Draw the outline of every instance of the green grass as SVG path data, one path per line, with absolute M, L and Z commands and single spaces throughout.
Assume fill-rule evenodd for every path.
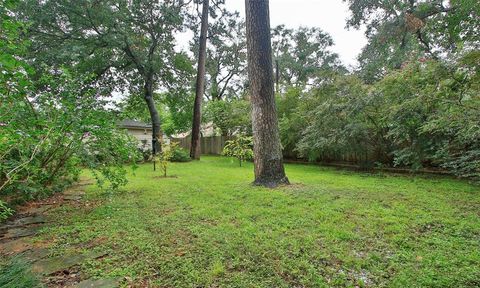
M 82 268 L 88 275 L 95 277 L 129 276 L 135 284 L 141 283 L 156 287 L 447 287 L 479 287 L 480 281 L 480 188 L 458 180 L 435 177 L 419 177 L 356 173 L 309 165 L 286 165 L 287 174 L 293 185 L 276 189 L 252 187 L 253 169 L 251 162 L 240 168 L 233 159 L 203 156 L 200 162 L 172 164 L 169 172 L 177 178 L 159 178 L 160 172 L 152 172 L 152 165 L 142 165 L 131 177 L 125 191 L 110 196 L 103 194 L 93 185 L 88 188 L 88 202 L 81 207 L 63 207 L 52 212 L 50 216 L 57 220 L 43 232 L 42 238 L 52 240 L 52 249 L 59 254 L 74 250 L 108 250 L 109 256 L 85 264 Z
M 0 287 L 7 288 L 37 288 L 43 287 L 40 283 L 39 279 L 31 272 L 30 267 L 27 261 L 18 257 L 17 257 L 4 261 L 5 259 L 0 260 Z

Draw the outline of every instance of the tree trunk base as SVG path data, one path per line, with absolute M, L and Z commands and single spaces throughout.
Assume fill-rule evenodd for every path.
M 286 177 L 278 178 L 257 178 L 252 184 L 256 186 L 263 186 L 269 188 L 275 188 L 281 185 L 289 185 L 290 183 L 287 177 L 285 176 Z

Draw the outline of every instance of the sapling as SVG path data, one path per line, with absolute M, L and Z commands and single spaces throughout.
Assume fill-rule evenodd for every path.
M 253 159 L 253 141 L 252 137 L 248 136 L 242 136 L 235 137 L 235 139 L 227 141 L 224 147 L 222 154 L 228 156 L 234 157 L 238 159 L 240 167 L 242 166 L 242 162 L 244 161 Z

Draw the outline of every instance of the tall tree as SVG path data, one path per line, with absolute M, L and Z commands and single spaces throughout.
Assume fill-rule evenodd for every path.
M 289 182 L 285 174 L 278 125 L 275 103 L 272 60 L 271 35 L 269 13 L 269 0 L 246 0 L 246 24 L 248 71 L 250 84 L 250 94 L 252 105 L 252 122 L 254 142 L 254 161 L 255 179 L 254 184 L 270 187 L 275 187 L 281 184 L 288 184 Z
M 238 92 L 243 92 L 246 81 L 246 54 L 245 25 L 244 21 L 240 16 L 239 12 L 230 12 L 224 8 L 224 1 L 215 0 L 210 7 L 210 17 L 208 25 L 208 37 L 207 48 L 205 98 L 209 100 L 222 100 L 228 98 L 239 98 Z M 199 38 L 195 37 L 190 43 L 190 50 L 198 59 L 199 45 Z M 200 24 L 193 22 L 192 29 L 195 35 L 199 34 Z
M 200 138 L 201 114 L 201 108 L 203 100 L 204 91 L 205 87 L 205 77 L 206 49 L 208 26 L 209 4 L 209 0 L 203 0 L 202 18 L 201 22 L 200 41 L 198 61 L 197 75 L 196 84 L 196 92 L 194 105 L 193 118 L 191 138 L 191 144 L 190 157 L 199 161 L 201 152 Z
M 318 77 L 319 72 L 334 70 L 343 72 L 347 70 L 342 65 L 338 55 L 330 50 L 334 43 L 330 35 L 319 28 L 315 28 L 301 27 L 297 29 L 290 29 L 282 25 L 272 28 L 272 44 L 275 62 L 277 82 L 281 82 L 289 86 L 298 86 L 306 84 Z
M 165 1 L 143 0 L 136 1 L 122 0 L 95 1 L 91 0 L 70 1 L 66 0 L 26 0 L 18 12 L 30 22 L 29 30 L 33 48 L 32 59 L 39 65 L 46 63 L 59 66 L 66 65 L 80 71 L 95 73 L 102 86 L 107 86 L 120 91 L 118 85 L 129 87 L 133 95 L 142 95 L 148 108 L 152 125 L 152 139 L 157 152 L 160 148 L 161 131 L 160 118 L 155 103 L 153 93 L 157 88 L 170 86 L 185 60 L 187 56 L 174 52 L 174 32 L 183 29 L 184 1 Z
M 452 0 L 448 1 L 434 0 L 397 0 L 389 1 L 367 0 L 343 0 L 349 4 L 351 16 L 347 23 L 349 27 L 359 28 L 362 24 L 366 26 L 366 35 L 369 41 L 359 57 L 360 67 L 365 80 L 373 81 L 382 78 L 390 68 L 400 68 L 407 60 L 423 57 L 437 59 L 442 58 L 461 48 L 479 48 L 480 38 L 478 31 L 480 27 L 480 7 L 477 0 Z
M 227 98 L 239 98 L 239 92 L 242 92 L 246 79 L 245 75 L 246 65 L 246 47 L 244 27 L 244 22 L 240 17 L 238 12 L 233 13 L 226 11 L 222 11 L 221 16 L 213 23 L 209 27 L 209 42 L 207 46 L 207 59 L 206 68 L 208 83 L 206 97 L 210 100 L 224 100 Z

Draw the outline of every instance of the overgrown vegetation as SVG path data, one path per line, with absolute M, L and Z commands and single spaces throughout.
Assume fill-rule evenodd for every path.
M 480 89 L 478 84 L 480 72 L 479 35 L 473 31 L 480 29 L 479 6 L 473 1 L 394 1 L 344 0 L 348 3 L 351 14 L 346 25 L 356 28 L 365 25 L 368 42 L 358 59 L 360 66 L 354 73 L 344 73 L 339 69 L 327 70 L 317 66 L 312 80 L 303 82 L 293 88 L 285 78 L 284 92 L 278 96 L 282 140 L 287 156 L 303 157 L 313 160 L 354 162 L 366 167 L 383 166 L 394 166 L 409 167 L 414 171 L 423 168 L 443 168 L 458 176 L 476 180 L 480 179 L 480 140 L 479 133 Z M 312 67 L 297 65 L 297 74 Z M 310 52 L 301 51 L 296 53 L 301 56 L 314 55 Z
M 0 193 L 16 199 L 31 200 L 60 190 L 76 179 L 82 166 L 102 174 L 97 177 L 100 185 L 106 179 L 112 189 L 125 184 L 125 163 L 137 161 L 136 144 L 130 137 L 116 129 L 114 114 L 106 108 L 106 92 L 98 87 L 92 79 L 93 75 L 76 73 L 66 68 L 43 66 L 35 70 L 25 60 L 26 52 L 29 48 L 29 42 L 20 40 L 25 26 L 11 17 L 10 10 L 17 1 L 2 1 L 0 13 L 2 17 L 0 45 L 2 61 L 0 70 Z
M 441 167 L 465 178 L 480 179 L 480 124 L 478 115 L 480 104 L 479 71 L 480 55 L 477 51 L 473 51 L 448 64 L 433 60 L 417 61 L 408 64 L 400 70 L 393 71 L 383 79 L 370 85 L 353 76 L 334 75 L 321 85 L 307 91 L 290 89 L 285 95 L 279 97 L 279 110 L 281 114 L 281 132 L 284 146 L 312 160 L 344 160 L 372 166 L 379 165 L 409 167 L 414 170 L 424 167 Z

